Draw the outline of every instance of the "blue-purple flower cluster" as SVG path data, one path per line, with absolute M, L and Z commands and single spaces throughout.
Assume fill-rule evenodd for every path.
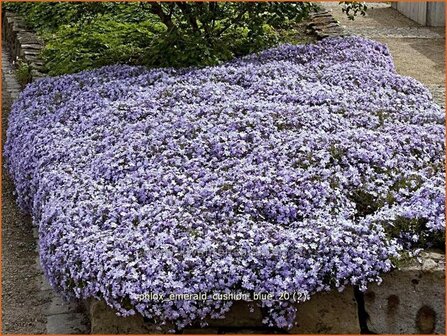
M 392 260 L 400 255 L 404 244 L 445 230 L 444 153 L 444 112 L 433 101 L 429 91 L 414 79 L 397 75 L 388 50 L 384 45 L 357 37 L 327 39 L 316 44 L 296 46 L 285 45 L 218 66 L 199 69 L 149 69 L 120 65 L 59 77 L 42 79 L 27 87 L 14 105 L 10 116 L 5 153 L 7 165 L 16 185 L 19 206 L 31 213 L 40 235 L 40 257 L 51 285 L 73 298 L 101 298 L 124 315 L 141 314 L 160 323 L 172 322 L 179 328 L 205 319 L 223 317 L 233 303 L 218 301 L 146 301 L 137 299 L 146 293 L 298 292 L 308 294 L 354 284 L 364 289 L 369 281 L 380 281 L 380 274 L 393 268 Z M 287 301 L 262 301 L 268 324 L 286 328 L 293 324 L 296 306 Z M 408 223 L 408 229 L 397 236 L 388 229 L 401 222 Z

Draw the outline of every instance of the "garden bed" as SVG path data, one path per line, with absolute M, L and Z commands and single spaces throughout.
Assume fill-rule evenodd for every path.
M 358 285 L 363 291 L 403 258 L 417 254 L 417 248 L 444 247 L 444 113 L 432 100 L 429 91 L 415 80 L 397 75 L 386 46 L 357 37 L 327 39 L 315 45 L 278 47 L 215 67 L 199 69 L 146 69 L 142 67 L 112 66 L 68 76 L 41 79 L 28 86 L 13 107 L 5 150 L 7 166 L 15 182 L 20 206 L 31 214 L 39 229 L 41 262 L 52 286 L 69 297 L 102 300 L 123 316 L 139 314 L 159 325 L 165 323 L 178 330 L 202 320 L 221 318 L 231 309 L 233 301 L 205 300 L 159 301 L 144 294 L 244 293 L 273 293 L 274 298 L 253 302 L 253 309 L 262 309 L 264 325 L 282 328 L 293 328 L 297 304 L 320 292 Z M 282 293 L 292 294 L 288 301 L 280 298 Z

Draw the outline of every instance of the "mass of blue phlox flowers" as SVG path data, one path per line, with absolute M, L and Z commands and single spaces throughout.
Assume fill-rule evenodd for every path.
M 380 281 L 380 274 L 391 270 L 402 252 L 419 246 L 445 230 L 444 111 L 434 102 L 428 90 L 416 80 L 397 74 L 386 45 L 358 37 L 344 37 L 298 46 L 284 45 L 217 66 L 198 69 L 151 69 L 123 65 L 107 66 L 96 70 L 40 80 L 26 87 L 10 113 L 5 152 L 6 165 L 15 183 L 19 206 L 31 214 L 39 230 L 41 263 L 52 286 L 69 297 L 102 299 L 124 316 L 139 313 L 152 320 L 174 324 L 178 328 L 210 318 L 222 318 L 231 307 L 232 301 L 204 300 L 155 301 L 138 299 L 145 293 L 297 292 L 310 294 L 355 284 L 364 290 L 369 282 Z M 292 327 L 297 305 L 284 300 L 261 301 L 266 324 L 284 328 Z

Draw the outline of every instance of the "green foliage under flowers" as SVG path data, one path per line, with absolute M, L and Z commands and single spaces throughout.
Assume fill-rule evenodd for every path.
M 17 62 L 17 66 L 16 75 L 18 83 L 23 87 L 30 82 L 32 78 L 31 69 L 30 65 L 22 60 L 18 60 Z
M 50 75 L 70 73 L 110 64 L 123 63 L 156 67 L 177 67 L 214 65 L 232 58 L 259 51 L 282 42 L 299 43 L 308 41 L 298 23 L 317 7 L 310 3 L 276 3 L 272 2 L 256 3 L 237 2 L 217 3 L 199 3 L 177 2 L 148 3 L 98 2 L 76 3 L 64 2 L 42 3 L 3 3 L 4 9 L 15 11 L 22 15 L 29 27 L 36 30 L 46 42 L 42 56 Z

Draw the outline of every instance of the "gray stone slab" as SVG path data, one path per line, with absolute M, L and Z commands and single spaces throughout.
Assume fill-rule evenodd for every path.
M 47 317 L 47 334 L 83 334 L 88 333 L 88 323 L 84 314 L 80 313 L 69 313 L 65 314 L 52 315 Z
M 38 287 L 41 291 L 52 290 L 52 288 L 50 284 L 48 282 L 44 275 L 40 276 L 39 276 L 37 280 L 37 285 Z
M 40 259 L 38 255 L 36 258 L 36 260 L 35 265 L 37 270 L 42 271 L 43 271 L 42 266 L 40 262 Z
M 41 44 L 33 43 L 35 44 L 29 43 L 31 44 L 23 44 L 22 47 L 24 49 L 31 49 L 40 51 L 43 47 Z
M 296 326 L 289 331 L 293 334 L 360 334 L 360 325 L 358 317 L 358 309 L 357 304 L 352 287 L 348 287 L 342 292 L 334 291 L 322 293 L 318 293 L 312 296 L 310 300 L 297 305 Z
M 82 312 L 82 308 L 78 302 L 69 302 L 65 300 L 60 296 L 58 295 L 54 295 L 48 308 L 46 312 L 46 315 L 54 315 L 70 313 L 78 313 Z
M 37 294 L 40 300 L 44 300 L 49 303 L 50 303 L 53 295 L 54 295 L 54 291 L 51 289 L 49 290 L 40 290 Z
M 91 324 L 91 334 L 164 334 L 171 329 L 173 329 L 173 326 L 165 326 L 145 321 L 141 315 L 136 315 L 125 317 L 116 316 L 116 312 L 102 301 L 88 300 L 86 303 L 88 313 Z
M 365 301 L 365 309 L 369 316 L 368 327 L 371 332 L 381 334 L 445 334 L 445 254 L 433 253 L 423 253 L 420 263 L 413 261 L 408 265 L 383 276 L 383 281 L 381 285 L 371 284 L 364 295 Z
M 320 293 L 313 296 L 311 300 L 297 305 L 296 327 L 288 332 L 294 334 L 309 333 L 313 334 L 322 333 L 356 334 L 360 333 L 360 326 L 358 318 L 358 310 L 352 287 L 348 287 L 344 292 L 333 291 L 326 293 Z M 170 329 L 167 325 L 161 330 L 157 329 L 158 325 L 145 322 L 142 316 L 138 314 L 133 316 L 125 317 L 117 316 L 115 311 L 102 301 L 88 300 L 87 304 L 91 325 L 91 334 L 138 334 L 142 333 L 155 334 L 163 333 Z M 193 326 L 185 329 L 183 333 L 198 333 L 198 329 L 212 333 L 216 330 L 228 330 L 229 334 L 240 329 L 256 331 L 267 328 L 262 322 L 264 316 L 260 308 L 255 305 L 252 312 L 248 303 L 243 301 L 237 301 L 223 319 L 207 320 L 208 325 L 204 328 Z

